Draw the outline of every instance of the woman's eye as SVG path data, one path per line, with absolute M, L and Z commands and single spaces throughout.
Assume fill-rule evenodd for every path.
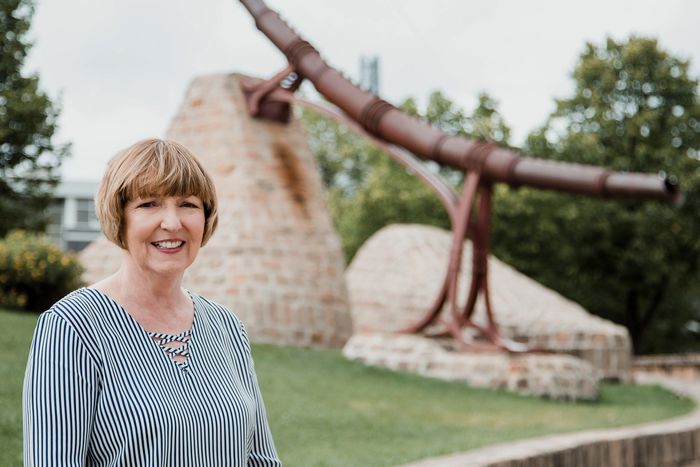
M 147 208 L 156 206 L 156 203 L 153 201 L 147 201 L 149 202 L 145 202 L 138 204 L 137 208 Z
M 200 206 L 198 203 L 192 200 L 183 200 L 181 205 L 184 207 L 193 208 L 199 208 Z

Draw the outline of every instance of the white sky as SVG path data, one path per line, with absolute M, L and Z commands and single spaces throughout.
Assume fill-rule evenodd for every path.
M 267 2 L 319 50 L 329 63 L 352 77 L 358 77 L 360 55 L 380 56 L 380 95 L 394 104 L 411 95 L 423 102 L 431 91 L 439 89 L 470 112 L 480 91 L 488 92 L 500 102 L 499 108 L 513 131 L 512 143 L 518 144 L 554 110 L 554 97 L 567 97 L 573 89 L 570 74 L 587 40 L 600 44 L 607 35 L 622 40 L 632 33 L 659 38 L 662 48 L 692 61 L 692 76 L 700 76 L 700 2 L 692 0 L 589 0 L 585 2 L 546 0 L 349 0 L 271 0 Z M 31 36 L 35 43 L 26 70 L 39 72 L 43 89 L 62 103 L 59 140 L 73 142 L 73 157 L 64 163 L 64 180 L 99 179 L 109 158 L 118 150 L 144 137 L 163 136 L 193 76 L 217 72 L 240 72 L 268 78 L 285 65 L 284 58 L 256 28 L 245 8 L 235 0 L 38 0 Z

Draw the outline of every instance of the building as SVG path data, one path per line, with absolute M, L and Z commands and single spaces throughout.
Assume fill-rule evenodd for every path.
M 47 235 L 64 250 L 80 251 L 100 235 L 100 225 L 95 213 L 94 197 L 100 182 L 82 181 L 62 181 L 55 191 L 54 198 L 49 208 L 49 223 L 47 227 Z

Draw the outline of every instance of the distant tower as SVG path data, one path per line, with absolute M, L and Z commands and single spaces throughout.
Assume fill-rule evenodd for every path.
M 379 95 L 379 60 L 378 56 L 362 56 L 360 60 L 360 86 L 364 89 L 376 95 Z

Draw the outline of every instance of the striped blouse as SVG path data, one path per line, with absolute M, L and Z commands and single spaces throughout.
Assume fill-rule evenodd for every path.
M 170 357 L 120 305 L 96 289 L 83 288 L 68 295 L 40 316 L 34 335 L 25 376 L 23 399 L 24 445 L 24 466 L 171 466 L 175 467 L 250 466 L 280 466 L 268 424 L 253 365 L 248 338 L 241 322 L 225 307 L 193 294 L 195 316 L 188 345 L 187 361 L 184 365 Z

